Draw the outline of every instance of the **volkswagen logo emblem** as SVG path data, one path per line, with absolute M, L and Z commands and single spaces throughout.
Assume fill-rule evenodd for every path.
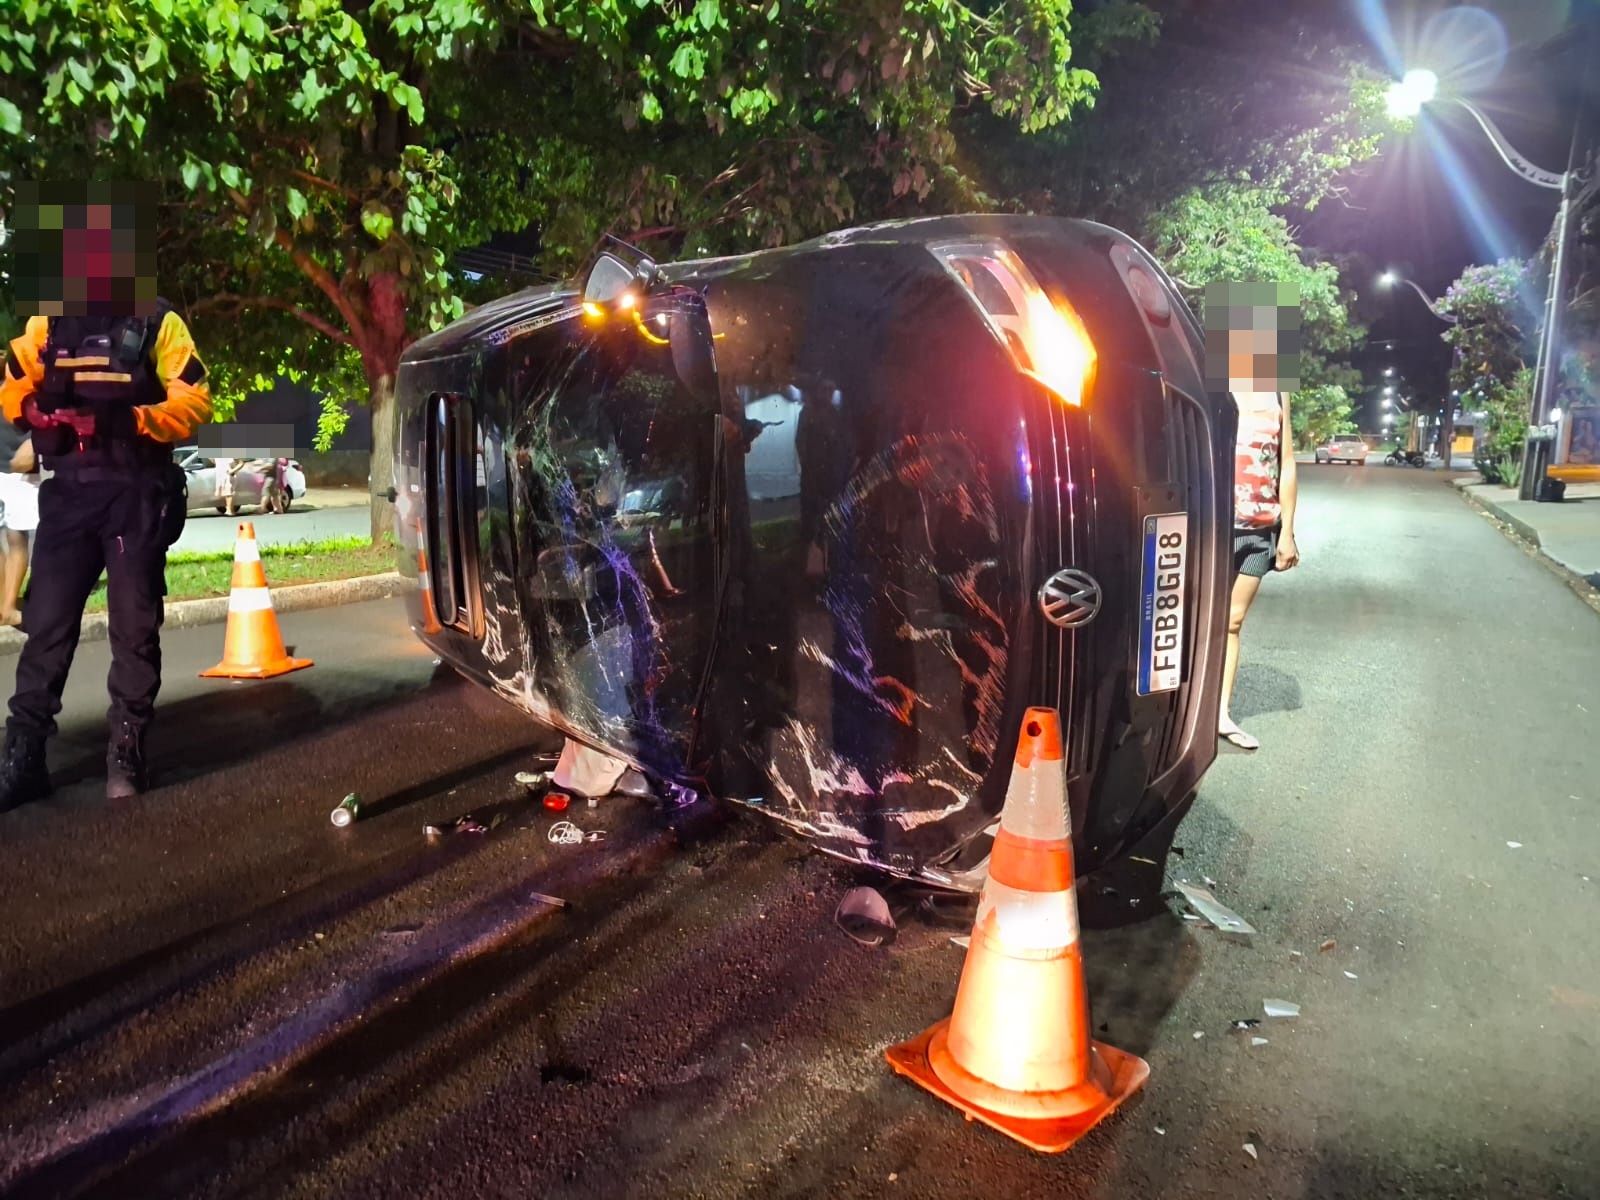
M 1046 619 L 1059 628 L 1072 629 L 1084 626 L 1094 619 L 1100 609 L 1102 598 L 1100 585 L 1085 572 L 1074 569 L 1063 569 L 1051 576 L 1040 589 L 1038 596 L 1040 608 Z

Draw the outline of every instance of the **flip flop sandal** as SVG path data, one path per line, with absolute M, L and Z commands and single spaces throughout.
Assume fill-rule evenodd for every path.
M 1252 751 L 1259 749 L 1260 745 L 1259 741 L 1239 727 L 1235 726 L 1228 729 L 1219 729 L 1219 736 L 1241 750 Z

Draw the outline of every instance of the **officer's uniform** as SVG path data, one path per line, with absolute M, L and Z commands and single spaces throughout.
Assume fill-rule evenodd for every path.
M 108 795 L 119 798 L 144 790 L 143 740 L 160 685 L 159 631 L 164 615 L 166 553 L 184 520 L 183 472 L 172 461 L 172 445 L 188 439 L 212 416 L 206 373 L 184 321 L 163 304 L 154 318 L 34 317 L 14 342 L 0 387 L 0 407 L 6 420 L 30 430 L 43 467 L 54 474 L 39 489 L 40 517 L 22 615 L 27 640 L 19 658 L 0 770 L 0 809 L 50 794 L 43 744 L 55 731 L 63 690 L 79 639 L 84 607 L 103 570 L 107 579 L 107 613 L 112 662 L 109 677 L 111 739 L 107 757 Z

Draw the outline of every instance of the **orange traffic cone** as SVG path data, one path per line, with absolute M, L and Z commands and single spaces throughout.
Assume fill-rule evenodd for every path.
M 1062 732 L 1057 711 L 1032 707 L 1024 714 L 1013 770 L 952 1014 L 912 1040 L 887 1049 L 890 1067 L 968 1115 L 1034 1149 L 1052 1154 L 1067 1149 L 1136 1091 L 1148 1078 L 1148 1064 L 1135 1056 L 1093 1040 L 1080 949 Z
M 281 636 L 261 563 L 252 522 L 241 522 L 237 538 L 223 659 L 217 666 L 200 673 L 201 677 L 242 678 L 268 678 L 313 665 L 312 661 L 288 657 Z
M 419 518 L 416 522 L 416 527 L 418 554 L 418 575 L 424 619 L 424 634 L 434 634 L 440 632 L 442 627 L 438 620 L 431 589 L 431 580 L 426 551 L 426 535 L 423 521 Z

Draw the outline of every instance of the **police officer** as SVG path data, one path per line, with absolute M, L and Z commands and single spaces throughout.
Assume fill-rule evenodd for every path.
M 107 606 L 111 654 L 107 796 L 119 800 L 146 790 L 144 739 L 159 688 L 167 549 L 181 531 L 185 505 L 182 470 L 173 462 L 172 447 L 191 438 L 212 413 L 206 373 L 184 321 L 159 300 L 152 315 L 118 315 L 104 311 L 116 305 L 88 306 L 85 315 L 33 316 L 11 346 L 0 389 L 4 419 L 29 432 L 47 477 L 41 488 L 32 573 L 22 609 L 26 642 L 19 658 L 0 768 L 0 811 L 51 794 L 45 752 L 80 635 L 83 610 L 103 571 L 107 580 Z

